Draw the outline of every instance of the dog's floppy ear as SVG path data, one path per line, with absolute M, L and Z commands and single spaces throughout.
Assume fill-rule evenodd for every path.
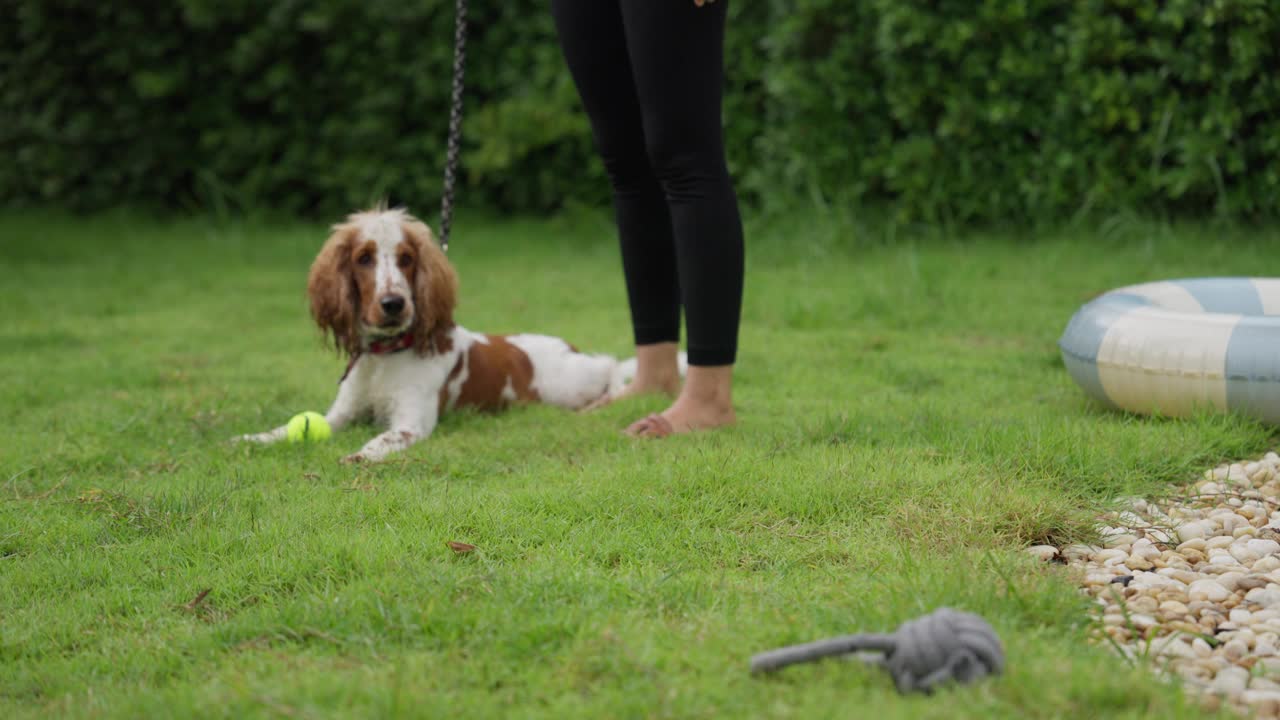
M 308 281 L 308 291 L 312 316 L 327 338 L 331 336 L 335 349 L 353 356 L 360 348 L 360 339 L 357 327 L 359 295 L 351 265 L 352 244 L 358 236 L 358 230 L 354 226 L 342 225 L 335 228 L 311 266 Z
M 458 282 L 456 273 L 437 244 L 429 228 L 419 220 L 408 218 L 403 223 L 402 228 L 405 238 L 414 245 L 417 263 L 413 286 L 415 349 L 421 353 L 430 351 L 443 352 L 450 350 L 449 332 L 455 325 L 453 316 L 457 301 Z

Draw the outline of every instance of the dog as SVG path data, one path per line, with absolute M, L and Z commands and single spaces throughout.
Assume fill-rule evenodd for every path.
M 458 292 L 458 277 L 427 226 L 402 209 L 375 208 L 351 214 L 345 222 L 335 225 L 311 267 L 307 285 L 311 314 L 327 342 L 350 360 L 325 418 L 335 433 L 359 419 L 371 418 L 387 429 L 342 462 L 377 462 L 431 436 L 442 414 L 461 407 L 498 412 L 514 405 L 539 402 L 577 411 L 623 388 L 634 375 L 635 359 L 620 361 L 607 354 L 585 354 L 561 338 L 537 334 L 494 335 L 471 332 L 453 321 Z M 240 436 L 237 440 L 272 444 L 286 438 L 286 425 L 262 433 Z

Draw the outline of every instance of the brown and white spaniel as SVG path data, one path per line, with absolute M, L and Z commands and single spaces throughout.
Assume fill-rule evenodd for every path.
M 489 335 L 472 332 L 454 323 L 457 277 L 427 226 L 400 209 L 376 209 L 354 214 L 335 227 L 310 269 L 308 288 L 313 318 L 338 350 L 350 360 L 326 419 L 335 432 L 360 418 L 371 417 L 388 428 L 343 462 L 376 461 L 430 436 L 443 412 L 463 406 L 495 411 L 517 403 L 541 402 L 577 410 L 606 394 L 618 391 L 634 372 L 634 360 L 620 362 L 608 355 L 582 353 L 560 338 L 533 334 Z M 286 438 L 285 425 L 263 433 L 241 436 L 241 440 L 268 443 Z

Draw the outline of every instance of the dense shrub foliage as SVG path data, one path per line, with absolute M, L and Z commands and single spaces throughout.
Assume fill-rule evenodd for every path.
M 734 0 L 731 11 L 725 120 L 732 168 L 748 200 L 785 207 L 799 199 L 852 204 L 891 204 L 905 218 L 954 221 L 1053 216 L 1119 208 L 1258 215 L 1280 208 L 1280 2 L 1261 0 Z M 53 202 L 85 209 L 126 202 L 174 206 L 265 205 L 297 212 L 336 212 L 386 195 L 419 208 L 438 199 L 447 117 L 453 20 L 451 0 L 277 0 L 182 0 L 105 3 L 86 0 L 3 0 L 0 5 L 0 197 L 7 204 Z M 608 194 L 572 84 L 561 59 L 545 0 L 472 0 L 462 198 L 506 211 L 542 211 L 575 202 L 604 203 Z

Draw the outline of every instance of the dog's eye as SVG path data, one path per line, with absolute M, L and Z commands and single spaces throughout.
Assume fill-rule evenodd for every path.
M 401 254 L 398 259 L 398 264 L 400 268 L 407 268 L 412 264 L 413 260 L 412 256 L 408 254 Z
M 357 263 L 362 266 L 370 266 L 373 262 L 373 255 L 370 253 L 364 253 L 359 255 L 357 259 Z

